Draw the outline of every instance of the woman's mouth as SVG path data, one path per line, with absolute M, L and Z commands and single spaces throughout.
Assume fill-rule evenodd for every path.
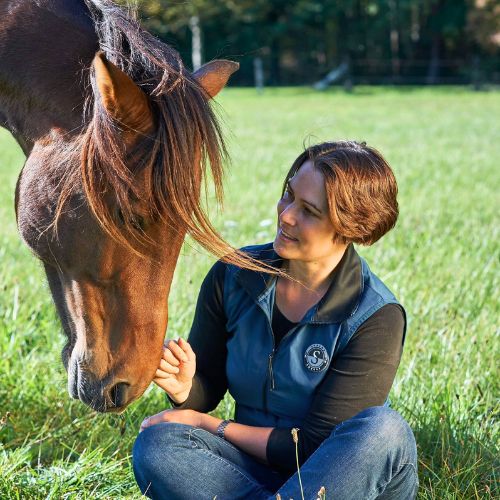
M 293 237 L 287 233 L 281 228 L 279 228 L 279 232 L 278 234 L 280 238 L 286 242 L 298 242 L 298 239 Z

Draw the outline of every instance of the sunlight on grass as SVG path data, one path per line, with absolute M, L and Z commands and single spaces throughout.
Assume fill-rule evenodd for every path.
M 273 240 L 276 204 L 285 173 L 305 143 L 345 138 L 363 140 L 381 150 L 393 167 L 399 183 L 400 218 L 396 229 L 371 248 L 358 248 L 374 270 L 396 294 L 408 311 L 409 323 L 405 352 L 391 396 L 393 406 L 406 417 L 414 430 L 419 448 L 420 499 L 492 498 L 500 496 L 494 463 L 499 455 L 498 415 L 499 303 L 498 241 L 500 130 L 500 97 L 498 93 L 472 93 L 465 89 L 406 89 L 358 88 L 351 95 L 337 89 L 322 94 L 303 88 L 269 89 L 260 97 L 251 89 L 227 89 L 219 99 L 232 158 L 226 182 L 226 204 L 221 214 L 209 199 L 212 220 L 229 241 L 237 246 Z M 4 130 L 0 134 L 0 352 L 0 498 L 68 498 L 74 495 L 96 498 L 139 497 L 129 462 L 132 444 L 142 418 L 166 407 L 165 398 L 155 386 L 123 415 L 96 415 L 66 394 L 66 374 L 59 357 L 63 342 L 41 267 L 17 236 L 13 204 L 15 183 L 24 159 L 19 149 Z M 182 252 L 170 298 L 169 337 L 188 336 L 199 285 L 214 260 L 188 242 Z M 219 416 L 230 416 L 234 403 L 227 396 L 216 411 Z

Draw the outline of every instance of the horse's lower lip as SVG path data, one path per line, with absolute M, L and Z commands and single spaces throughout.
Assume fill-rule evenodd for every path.
M 61 356 L 64 367 L 67 372 L 69 369 L 69 364 L 71 355 L 74 345 L 73 345 L 68 341 L 63 348 L 61 352 Z
M 68 391 L 71 398 L 75 399 L 79 399 L 78 388 L 78 367 L 76 363 L 70 358 L 68 361 L 67 371 L 68 375 Z

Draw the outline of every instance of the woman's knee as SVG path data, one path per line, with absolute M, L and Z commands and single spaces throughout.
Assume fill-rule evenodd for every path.
M 385 450 L 389 453 L 395 455 L 399 455 L 400 460 L 405 463 L 410 463 L 416 466 L 417 462 L 417 455 L 415 439 L 412 431 L 409 425 L 406 421 L 397 411 L 385 406 L 378 406 L 365 409 L 349 420 L 345 422 L 340 427 L 346 424 L 351 428 L 359 429 L 360 434 L 359 438 L 363 441 L 365 446 L 380 450 Z M 338 429 L 333 433 L 338 435 Z
M 189 432 L 192 427 L 187 425 L 167 422 L 148 427 L 138 434 L 133 447 L 132 454 L 134 472 L 138 475 L 144 477 L 154 473 L 159 468 L 164 468 L 167 461 L 176 455 L 175 450 L 179 448 L 183 448 L 189 445 Z

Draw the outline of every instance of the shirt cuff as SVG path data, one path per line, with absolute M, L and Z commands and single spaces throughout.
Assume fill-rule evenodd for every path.
M 292 428 L 274 428 L 269 437 L 266 448 L 266 458 L 271 467 L 279 471 L 279 472 L 291 475 L 296 471 L 296 445 L 291 434 Z

